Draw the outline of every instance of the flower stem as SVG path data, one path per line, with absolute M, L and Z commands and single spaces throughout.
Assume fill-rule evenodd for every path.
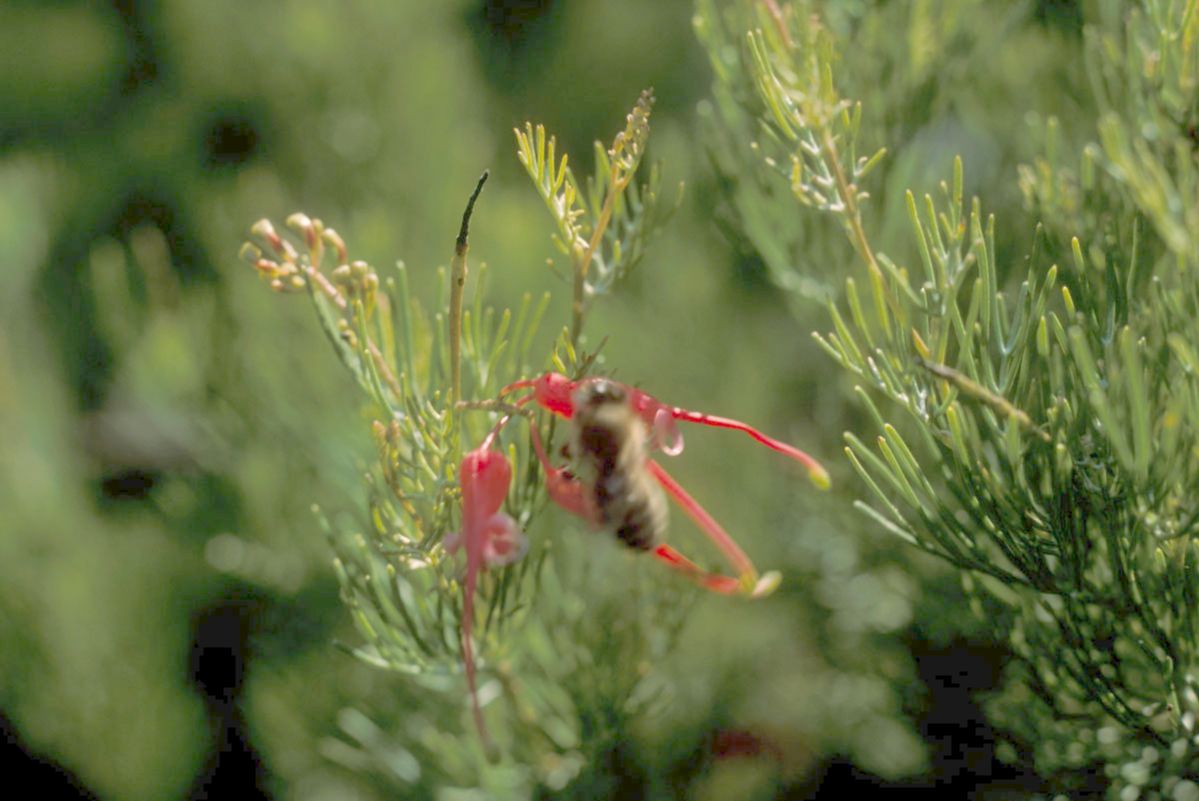
M 855 188 L 848 179 L 841 164 L 839 153 L 834 138 L 826 128 L 821 129 L 822 140 L 821 144 L 826 153 L 833 172 L 838 194 L 845 207 L 845 215 L 849 225 L 852 243 L 863 259 L 872 274 L 880 278 L 882 274 L 862 223 L 860 209 L 857 203 Z
M 307 277 L 342 313 L 348 313 L 350 306 L 343 294 L 332 284 L 324 274 L 311 264 L 299 264 Z M 367 338 L 365 344 L 367 350 L 379 373 L 397 400 L 403 397 L 400 385 L 396 377 L 382 353 L 372 339 Z
M 577 348 L 582 329 L 584 313 L 586 277 L 593 257 L 601 242 L 612 215 L 617 195 L 622 192 L 628 181 L 618 185 L 619 173 L 617 163 L 613 161 L 609 178 L 609 186 L 592 235 L 582 256 L 575 265 L 572 304 L 571 344 Z

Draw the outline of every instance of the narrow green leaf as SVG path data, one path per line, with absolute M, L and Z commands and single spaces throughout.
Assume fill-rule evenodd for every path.
M 1080 243 L 1078 237 L 1072 237 L 1071 242 L 1071 249 L 1076 275 L 1081 278 L 1085 276 L 1086 272 L 1086 262 L 1082 252 Z
M 1088 390 L 1088 399 L 1093 410 L 1101 423 L 1104 435 L 1111 444 L 1122 462 L 1129 468 L 1135 468 L 1135 459 L 1124 432 L 1118 424 L 1116 416 L 1106 393 L 1102 387 L 1102 380 L 1082 329 L 1076 326 L 1071 328 L 1069 333 L 1074 360 L 1084 384 Z
M 846 278 L 846 295 L 852 318 L 857 328 L 862 334 L 866 340 L 867 344 L 870 349 L 874 348 L 875 344 L 872 337 L 863 315 L 858 294 L 856 288 L 856 284 L 852 278 Z
M 1004 441 L 1008 462 L 1014 472 L 1021 472 L 1023 451 L 1020 433 L 1020 424 L 1015 415 L 1009 415 L 1006 422 L 1004 433 Z
M 887 148 L 881 148 L 863 162 L 860 162 L 855 171 L 855 181 L 859 181 L 867 176 L 882 160 L 885 156 L 887 152 Z
M 883 428 L 886 436 L 910 480 L 918 483 L 930 498 L 935 498 L 936 494 L 924 471 L 920 467 L 914 456 L 899 432 L 891 424 L 885 424 Z
M 992 333 L 991 329 L 992 309 L 996 292 L 996 280 L 994 276 L 991 261 L 982 229 L 981 218 L 977 201 L 975 201 L 972 209 L 970 222 L 971 228 L 972 243 L 971 247 L 979 266 L 979 276 L 982 280 L 983 288 L 983 296 L 980 310 L 983 330 L 988 336 Z
M 1193 373 L 1199 373 L 1199 358 L 1184 336 L 1177 333 L 1172 333 L 1167 336 L 1167 343 L 1171 349 L 1187 371 Z
M 1142 365 L 1134 335 L 1129 327 L 1125 326 L 1119 333 L 1119 346 L 1128 395 L 1136 473 L 1142 479 L 1147 478 L 1153 447 L 1148 393 L 1145 384 Z
M 854 391 L 865 406 L 876 427 L 883 430 L 887 424 L 867 391 L 859 385 L 855 385 Z
M 910 190 L 905 193 L 905 202 L 913 235 L 916 240 L 921 257 L 921 262 L 924 268 L 926 280 L 929 285 L 940 288 L 937 283 L 928 244 L 919 217 L 914 194 Z
M 881 269 L 885 272 L 892 282 L 892 286 L 898 287 L 904 294 L 913 306 L 923 310 L 924 302 L 915 292 L 910 285 L 906 271 L 898 267 L 887 255 L 879 252 L 876 256 L 876 260 Z
M 819 346 L 823 349 L 840 365 L 862 379 L 870 378 L 865 365 L 852 362 L 835 334 L 830 333 L 825 338 L 817 332 L 813 332 L 812 336 Z
M 890 500 L 862 464 L 852 447 L 845 447 L 845 452 L 855 470 L 875 494 L 886 506 L 891 513 L 896 519 L 903 520 L 903 516 L 898 509 Z M 880 468 L 886 473 L 886 467 Z
M 881 271 L 872 270 L 869 274 L 874 302 L 881 332 L 884 337 L 891 339 L 893 334 L 890 327 L 886 301 L 887 293 L 883 285 Z M 906 325 L 906 320 L 898 321 L 901 326 Z M 903 306 L 898 306 L 898 310 L 902 310 Z
M 945 258 L 947 253 L 939 228 L 933 199 L 929 194 L 924 194 L 925 214 L 928 222 L 922 227 L 933 237 L 932 247 L 935 248 L 934 255 L 937 272 L 938 288 L 945 292 L 949 285 L 949 277 L 946 271 Z
M 961 464 L 967 466 L 972 464 L 964 432 L 959 406 L 956 402 L 950 404 L 946 410 L 946 419 L 949 426 L 951 437 L 951 442 Z
M 846 355 L 855 363 L 861 365 L 866 361 L 834 303 L 830 301 L 828 305 L 829 311 L 842 348 L 846 350 Z
M 919 547 L 923 547 L 916 536 L 911 532 L 901 527 L 885 517 L 871 506 L 860 501 L 855 501 L 853 505 L 857 509 L 868 515 L 888 531 L 911 545 Z
M 878 436 L 876 441 L 880 451 L 889 467 L 888 476 L 910 506 L 919 510 L 925 510 L 921 503 L 904 470 L 885 436 Z

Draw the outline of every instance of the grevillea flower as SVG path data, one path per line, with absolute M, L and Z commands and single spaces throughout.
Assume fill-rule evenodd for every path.
M 465 454 L 459 469 L 462 498 L 462 527 L 460 531 L 445 537 L 445 546 L 451 553 L 463 548 L 466 554 L 466 566 L 463 584 L 463 608 L 461 620 L 462 651 L 474 721 L 486 749 L 490 753 L 495 752 L 487 732 L 478 699 L 472 641 L 474 598 L 480 571 L 486 568 L 507 565 L 521 558 L 527 549 L 527 540 L 514 520 L 501 510 L 511 482 L 512 470 L 505 456 L 491 447 L 497 431 L 493 430 L 478 448 Z
M 594 381 L 608 381 L 626 398 L 631 411 L 644 424 L 648 445 L 672 456 L 682 452 L 684 442 L 676 422 L 681 421 L 741 431 L 760 443 L 803 464 L 812 482 L 824 490 L 830 485 L 827 471 L 811 456 L 799 449 L 770 437 L 741 421 L 706 414 L 668 405 L 640 390 L 603 379 L 590 378 L 575 382 L 559 373 L 547 373 L 535 379 L 516 382 L 502 389 L 502 395 L 520 389 L 532 389 L 530 393 L 516 403 L 521 406 L 532 401 L 551 412 L 568 419 L 574 418 L 579 395 Z M 742 593 L 757 597 L 770 593 L 778 584 L 780 575 L 772 571 L 760 577 L 750 559 L 718 522 L 656 462 L 646 457 L 644 468 L 673 501 L 677 503 L 721 551 L 738 575 L 734 577 L 706 572 L 669 545 L 659 544 L 652 549 L 657 558 L 707 589 L 725 594 Z M 597 517 L 587 488 L 566 469 L 554 467 L 547 456 L 535 426 L 532 430 L 534 450 L 543 468 L 549 497 L 562 508 L 596 525 Z
M 810 480 L 820 489 L 828 489 L 830 481 L 827 471 L 816 459 L 800 449 L 771 437 L 742 421 L 689 410 L 666 404 L 638 388 L 621 385 L 630 398 L 630 404 L 647 426 L 651 434 L 651 444 L 671 457 L 680 454 L 684 446 L 682 434 L 677 425 L 677 421 L 741 431 L 763 445 L 803 464 L 808 471 Z M 501 395 L 520 389 L 532 389 L 531 393 L 518 401 L 518 406 L 534 401 L 544 409 L 568 419 L 572 417 L 574 410 L 572 397 L 583 383 L 598 380 L 591 378 L 574 381 L 561 374 L 551 372 L 534 379 L 515 382 L 502 389 Z

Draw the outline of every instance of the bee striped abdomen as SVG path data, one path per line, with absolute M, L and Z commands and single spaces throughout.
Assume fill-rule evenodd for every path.
M 640 550 L 650 551 L 660 544 L 662 531 L 665 527 L 665 508 L 659 496 L 649 496 L 634 501 L 627 497 L 622 507 L 611 515 L 617 522 L 615 526 L 615 532 L 618 538 L 628 546 Z
M 574 398 L 576 433 L 576 453 L 584 469 L 584 478 L 598 524 L 611 531 L 627 546 L 640 550 L 651 550 L 659 543 L 666 524 L 666 504 L 660 489 L 646 468 L 647 451 L 645 426 L 631 408 L 626 392 L 618 385 L 602 379 L 585 382 L 576 392 Z

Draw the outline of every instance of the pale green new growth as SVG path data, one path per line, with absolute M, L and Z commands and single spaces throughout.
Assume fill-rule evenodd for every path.
M 615 281 L 632 271 L 642 256 L 646 241 L 681 203 L 682 184 L 674 207 L 659 208 L 660 175 L 656 164 L 640 187 L 633 181 L 645 151 L 649 133 L 649 120 L 654 98 L 651 90 L 644 91 L 628 116 L 625 128 L 617 134 L 610 146 L 595 142 L 595 172 L 581 188 L 568 165 L 568 155 L 557 156 L 555 138 L 547 135 L 543 126 L 527 123 L 524 130 L 515 129 L 519 160 L 524 165 L 558 226 L 553 243 L 571 262 L 572 288 L 571 342 L 577 346 L 589 298 L 609 291 Z

